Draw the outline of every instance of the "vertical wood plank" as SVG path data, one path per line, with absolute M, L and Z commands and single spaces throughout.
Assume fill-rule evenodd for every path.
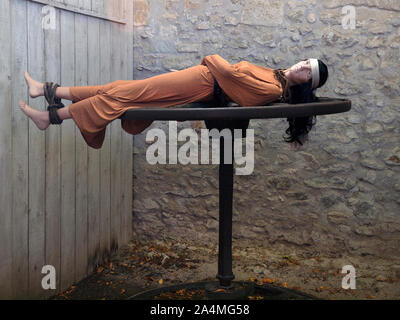
M 111 164 L 110 160 L 111 154 L 111 134 L 110 125 L 106 130 L 104 143 L 100 151 L 100 208 L 101 212 L 100 217 L 100 245 L 102 250 L 101 257 L 103 261 L 107 260 L 109 258 L 110 250 L 110 226 L 111 204 Z M 100 78 L 102 85 L 111 81 L 111 50 L 110 46 L 111 40 L 111 29 L 110 23 L 102 20 L 100 22 L 100 34 L 102 35 L 100 39 Z
M 79 281 L 87 275 L 87 255 L 88 245 L 87 238 L 88 224 L 87 207 L 88 179 L 88 147 L 81 134 L 78 127 L 75 126 L 76 164 L 76 183 L 75 187 L 76 193 L 76 218 L 75 222 L 76 236 L 76 266 L 75 281 Z M 87 58 L 88 50 L 87 45 L 88 41 L 87 26 L 87 16 L 79 14 L 75 14 L 75 86 L 82 86 L 87 85 Z
M 136 10 L 136 0 L 132 1 L 133 12 L 133 16 L 131 17 L 132 25 L 132 32 L 133 36 L 132 45 L 132 62 L 133 64 L 132 79 L 136 78 L 135 57 L 135 42 L 134 40 L 137 36 L 137 31 L 135 27 L 134 19 Z M 134 224 L 133 223 L 133 217 L 135 208 L 134 203 L 135 195 L 134 190 L 135 178 L 134 180 L 135 172 L 135 155 L 133 151 L 132 160 L 132 235 L 133 235 L 135 228 Z M 136 142 L 136 137 L 134 136 L 132 137 L 133 141 L 133 145 L 132 148 L 134 149 Z
M 125 132 L 121 127 L 121 153 L 119 161 L 120 161 L 120 175 L 121 179 L 120 183 L 121 189 L 120 197 L 121 209 L 120 213 L 121 219 L 120 228 L 120 240 L 122 245 L 126 244 L 127 240 L 127 236 L 126 231 L 127 228 L 126 223 L 127 214 L 126 197 L 126 188 L 127 176 L 126 172 L 127 168 L 126 149 Z M 120 34 L 120 48 L 121 52 L 120 75 L 120 79 L 126 80 L 127 78 L 126 62 L 127 54 L 126 50 L 127 46 L 126 42 L 127 38 L 126 30 L 126 25 L 119 25 L 118 27 Z M 122 121 L 118 120 L 120 126 Z
M 125 201 L 126 199 L 125 193 L 126 173 L 125 168 L 126 164 L 125 153 L 124 142 L 125 142 L 123 129 L 121 127 L 121 120 L 116 120 L 120 129 L 120 156 L 118 160 L 119 164 L 118 164 L 120 172 L 119 171 L 120 181 L 119 183 L 120 187 L 119 199 L 120 207 L 120 217 L 119 246 L 126 244 L 126 210 L 127 210 Z M 127 55 L 126 50 L 126 32 L 125 25 L 118 24 L 116 27 L 119 33 L 120 55 L 119 71 L 119 75 L 118 79 L 126 80 L 127 73 L 125 64 Z M 115 10 L 118 15 L 120 8 L 120 1 L 117 1 Z
M 11 36 L 12 46 L 12 101 L 11 106 L 13 111 L 12 132 L 13 151 L 12 156 L 13 169 L 12 173 L 13 177 L 12 218 L 12 231 L 13 235 L 12 246 L 13 253 L 12 266 L 12 281 L 13 285 L 12 294 L 13 298 L 28 298 L 28 272 L 29 268 L 28 255 L 28 161 L 28 119 L 18 106 L 18 101 L 21 99 L 28 102 L 28 88 L 24 79 L 24 71 L 27 70 L 27 53 L 26 48 L 27 40 L 27 23 L 19 23 L 22 21 L 27 21 L 27 6 L 26 2 L 20 1 L 13 1 L 11 4 L 11 20 L 12 32 Z
M 113 1 L 105 0 L 103 0 L 103 13 L 106 18 L 110 18 L 113 17 L 113 10 L 114 6 L 113 5 Z
M 121 209 L 121 203 L 120 199 L 121 193 L 121 175 L 120 166 L 121 162 L 119 161 L 121 148 L 121 132 L 120 123 L 118 120 L 111 122 L 110 126 L 111 136 L 111 252 L 115 252 L 118 248 L 120 243 Z M 118 80 L 120 76 L 120 59 L 121 61 L 120 33 L 118 25 L 114 23 L 111 23 L 111 73 L 112 81 Z
M 133 135 L 129 134 L 125 132 L 125 138 L 127 141 L 125 145 L 127 156 L 126 155 L 127 163 L 127 170 L 131 174 L 127 175 L 126 190 L 125 196 L 127 197 L 125 202 L 128 208 L 127 211 L 127 217 L 126 221 L 127 229 L 126 238 L 127 236 L 127 241 L 130 241 L 132 237 L 132 231 L 133 197 Z M 126 60 L 127 80 L 133 80 L 133 1 L 124 0 L 125 4 L 127 23 L 126 27 L 127 29 L 127 38 L 126 40 L 127 46 L 126 50 L 127 54 Z
M 41 286 L 42 275 L 41 270 L 44 265 L 45 251 L 45 132 L 38 129 L 33 121 L 29 121 L 29 293 L 33 296 L 42 296 L 45 292 Z M 27 2 L 28 42 L 28 68 L 31 76 L 35 79 L 44 79 L 44 34 L 41 24 L 41 5 L 31 2 Z M 39 97 L 34 99 L 29 98 L 29 104 L 34 108 L 40 110 L 44 110 L 44 97 Z
M 88 148 L 88 274 L 95 270 L 100 263 L 100 180 L 100 157 L 101 151 L 92 148 Z M 100 28 L 100 19 L 90 18 L 88 20 L 88 81 L 90 85 L 94 85 L 99 84 L 100 74 Z
M 132 146 L 133 142 L 131 135 L 121 129 L 122 139 L 121 170 L 121 177 L 122 197 L 121 202 L 122 206 L 121 211 L 121 232 L 123 245 L 129 241 L 131 236 L 132 194 L 132 156 L 133 150 Z M 122 54 L 121 67 L 121 76 L 127 80 L 132 80 L 133 67 L 132 63 L 133 55 L 132 47 L 133 47 L 132 23 L 131 19 L 128 19 L 128 24 L 120 26 L 121 30 L 121 50 Z M 127 17 L 130 17 L 131 12 L 133 14 L 132 2 L 130 0 L 125 7 Z M 130 171 L 130 175 L 126 173 Z
M 127 18 L 129 18 L 131 14 L 130 9 L 128 8 L 132 8 L 132 10 L 133 10 L 132 5 L 133 1 L 121 0 L 121 18 L 124 19 L 126 24 L 130 24 L 132 22 L 127 20 Z M 132 12 L 133 15 L 133 11 Z
M 91 10 L 91 0 L 79 0 L 79 8 L 87 10 Z
M 11 59 L 11 53 L 10 4 L 10 0 L 1 0 L 0 4 L 0 96 L 0 177 L 6 181 L 12 181 L 12 134 L 11 127 L 12 115 L 11 78 L 12 80 Z M 1 205 L 0 226 L 0 297 L 5 298 L 12 298 L 12 285 L 11 281 L 12 265 L 12 196 L 8 183 L 2 183 L 0 186 L 0 201 Z
M 101 15 L 104 11 L 104 0 L 92 0 L 92 11 L 97 13 L 101 13 Z
M 115 0 L 117 1 L 113 1 L 114 9 L 114 17 L 122 18 L 122 6 L 121 4 L 122 0 Z
M 75 180 L 76 176 L 75 167 L 75 123 L 71 120 L 67 120 L 63 122 L 61 129 L 61 226 L 61 290 L 66 289 L 75 280 L 75 206 L 76 202 L 75 193 Z M 74 14 L 63 10 L 60 11 L 61 33 L 61 81 L 64 86 L 74 86 L 75 51 L 74 28 Z M 68 101 L 63 100 L 64 105 L 69 105 Z
M 65 122 L 63 122 L 62 126 L 50 125 L 46 132 L 46 254 L 45 258 L 46 264 L 54 266 L 56 270 L 56 290 L 59 290 L 60 286 L 61 239 L 60 233 L 61 229 L 61 156 L 61 128 Z M 44 52 L 46 72 L 43 81 L 56 82 L 62 86 L 60 72 L 61 68 L 60 61 L 61 57 L 60 46 L 61 41 L 60 10 L 56 9 L 56 29 L 45 29 L 45 50 Z M 48 290 L 47 295 L 53 295 L 59 291 Z
M 79 7 L 79 4 L 80 0 L 63 0 L 64 4 L 74 7 Z

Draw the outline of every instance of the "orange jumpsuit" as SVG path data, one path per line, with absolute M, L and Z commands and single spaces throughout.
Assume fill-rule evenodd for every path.
M 214 78 L 218 81 L 219 85 L 230 99 L 242 106 L 253 106 L 262 105 L 277 100 L 283 93 L 281 84 L 275 77 L 271 68 L 258 66 L 245 61 L 232 65 L 217 54 L 204 57 L 201 64 L 179 71 L 167 73 L 141 80 L 118 80 L 105 85 L 76 87 L 70 87 L 73 103 L 68 107 L 72 117 L 87 144 L 96 149 L 101 148 L 103 143 L 107 124 L 116 119 L 127 110 L 138 108 L 166 107 L 199 101 L 205 101 L 213 98 Z M 152 124 L 152 120 L 121 120 L 122 129 L 131 134 L 138 134 Z

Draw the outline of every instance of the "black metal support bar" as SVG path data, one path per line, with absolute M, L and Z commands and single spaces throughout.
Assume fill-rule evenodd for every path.
M 233 150 L 234 142 L 233 138 L 227 141 L 222 137 L 220 137 L 220 153 L 219 176 L 219 246 L 218 269 L 218 273 L 216 277 L 219 279 L 221 286 L 229 287 L 234 277 L 232 270 L 232 212 L 233 190 Z M 224 149 L 228 142 L 231 146 L 232 164 L 225 163 L 224 158 Z
M 225 129 L 229 129 L 231 132 L 231 139 L 225 141 L 223 134 L 219 138 L 220 145 L 219 180 L 219 245 L 218 268 L 218 272 L 216 276 L 220 282 L 220 286 L 229 287 L 234 277 L 232 270 L 232 213 L 233 191 L 234 161 L 234 129 L 242 129 L 242 138 L 246 138 L 246 130 L 249 124 L 249 119 L 216 119 L 212 120 L 205 120 L 206 127 L 210 130 L 214 128 L 220 132 Z M 231 163 L 225 163 L 225 146 L 227 146 L 231 153 Z
M 225 141 L 223 134 L 219 138 L 220 145 L 219 180 L 219 244 L 218 267 L 218 272 L 216 276 L 219 280 L 220 286 L 229 287 L 234 277 L 232 270 L 232 214 L 233 192 L 234 160 L 234 129 L 242 129 L 242 138 L 246 138 L 246 130 L 249 124 L 249 119 L 215 119 L 211 120 L 205 120 L 206 127 L 210 130 L 214 128 L 220 132 L 225 129 L 229 129 L 231 132 L 231 139 Z M 225 146 L 227 146 L 231 153 L 231 163 L 225 163 Z

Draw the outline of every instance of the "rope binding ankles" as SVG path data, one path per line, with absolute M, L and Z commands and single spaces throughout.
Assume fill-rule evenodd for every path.
M 60 85 L 56 83 L 50 82 L 45 82 L 44 87 L 44 95 L 49 105 L 47 108 L 48 112 L 49 110 L 49 115 L 50 123 L 53 124 L 60 124 L 64 121 L 58 116 L 57 109 L 64 107 L 64 103 L 61 103 L 61 98 L 56 97 L 56 90 Z

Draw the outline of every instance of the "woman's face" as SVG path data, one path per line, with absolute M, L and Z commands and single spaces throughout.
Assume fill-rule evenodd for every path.
M 294 84 L 300 84 L 308 82 L 312 77 L 312 73 L 311 69 L 310 60 L 308 59 L 299 62 L 291 67 L 290 70 L 290 75 L 291 79 Z

